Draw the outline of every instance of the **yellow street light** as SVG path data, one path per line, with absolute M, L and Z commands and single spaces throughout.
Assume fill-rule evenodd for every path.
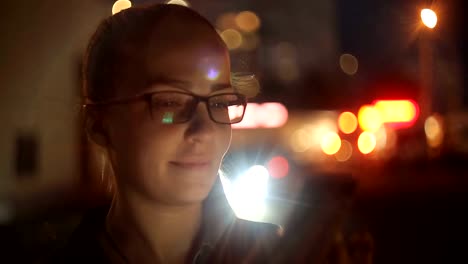
M 421 12 L 421 19 L 424 25 L 429 28 L 432 29 L 437 25 L 437 19 L 438 21 L 437 15 L 433 10 L 429 9 L 422 9 Z

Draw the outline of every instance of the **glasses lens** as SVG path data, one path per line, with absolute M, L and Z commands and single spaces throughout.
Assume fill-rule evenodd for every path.
M 244 115 L 246 102 L 244 97 L 238 94 L 223 94 L 210 97 L 209 102 L 208 101 L 211 116 L 215 122 L 226 124 L 233 124 L 242 121 L 243 115 Z
M 193 106 L 195 102 L 195 98 L 190 95 L 181 93 L 168 92 L 159 93 L 153 94 L 151 102 L 151 111 L 153 120 L 158 121 L 164 124 L 169 124 L 180 123 L 188 121 L 190 118 Z

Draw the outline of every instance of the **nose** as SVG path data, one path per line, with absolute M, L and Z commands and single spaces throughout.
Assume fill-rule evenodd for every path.
M 200 102 L 197 106 L 194 113 L 192 118 L 189 122 L 188 128 L 185 134 L 186 138 L 192 141 L 200 142 L 205 141 L 212 140 L 214 134 L 216 123 L 212 121 L 209 115 L 206 104 L 204 102 Z

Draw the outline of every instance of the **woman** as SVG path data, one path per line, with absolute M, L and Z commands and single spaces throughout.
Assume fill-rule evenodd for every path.
M 231 138 L 231 123 L 241 122 L 246 104 L 245 97 L 231 85 L 230 64 L 228 51 L 213 26 L 204 18 L 192 10 L 183 6 L 158 4 L 145 7 L 127 9 L 103 21 L 91 40 L 85 59 L 83 68 L 86 123 L 86 130 L 90 139 L 106 151 L 114 171 L 116 191 L 110 207 L 98 210 L 85 218 L 74 234 L 59 261 L 66 263 L 83 263 L 87 261 L 102 263 L 241 263 L 266 262 L 277 235 L 277 226 L 250 222 L 235 218 L 219 188 L 218 171 L 223 158 L 229 147 Z

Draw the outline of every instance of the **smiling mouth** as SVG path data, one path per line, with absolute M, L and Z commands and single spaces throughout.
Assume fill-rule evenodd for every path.
M 205 169 L 209 168 L 210 164 L 211 163 L 207 161 L 193 162 L 187 162 L 181 161 L 183 162 L 175 161 L 171 161 L 170 164 L 175 166 L 179 168 L 187 169 L 191 169 L 195 170 L 200 169 Z

